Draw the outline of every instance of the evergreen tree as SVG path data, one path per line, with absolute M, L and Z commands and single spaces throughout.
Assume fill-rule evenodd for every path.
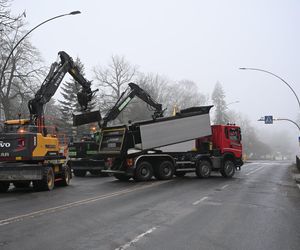
M 89 129 L 90 125 L 85 125 L 75 128 L 72 127 L 72 114 L 76 112 L 80 111 L 80 106 L 77 99 L 77 94 L 82 88 L 80 84 L 73 79 L 69 80 L 71 81 L 66 81 L 62 86 L 60 92 L 62 96 L 62 100 L 58 100 L 59 104 L 59 108 L 61 115 L 61 122 L 64 130 L 68 136 L 73 136 L 75 132 L 75 134 L 80 137 L 82 134 L 86 134 L 90 132 Z M 79 69 L 81 74 L 84 76 L 84 66 L 80 59 L 76 57 L 75 63 Z M 95 107 L 95 102 L 91 101 L 88 106 L 89 111 Z
M 229 121 L 228 117 L 226 113 L 227 106 L 226 105 L 225 97 L 225 93 L 223 89 L 221 84 L 218 81 L 215 86 L 214 90 L 212 94 L 212 100 L 215 108 L 215 112 L 214 123 L 217 124 L 227 124 Z

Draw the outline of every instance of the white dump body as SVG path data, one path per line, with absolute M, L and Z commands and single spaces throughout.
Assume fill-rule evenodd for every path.
M 209 114 L 202 114 L 200 115 L 195 115 L 184 117 L 180 117 L 168 120 L 164 120 L 153 123 L 147 124 L 140 124 L 141 142 L 142 142 L 139 146 L 142 150 L 161 147 L 189 141 L 193 140 L 197 138 L 211 135 L 211 131 L 210 118 Z

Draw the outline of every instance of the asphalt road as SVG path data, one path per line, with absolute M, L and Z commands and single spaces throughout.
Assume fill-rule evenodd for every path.
M 120 249 L 181 249 L 299 249 L 300 243 L 300 189 L 291 178 L 289 172 L 290 162 L 253 162 L 242 167 L 242 171 L 238 172 L 233 179 L 224 179 L 217 174 L 208 179 L 197 179 L 193 174 L 182 178 L 175 178 L 170 181 L 153 181 L 144 183 L 126 182 L 120 182 L 111 177 L 97 177 L 73 178 L 71 186 L 64 188 L 57 188 L 50 192 L 34 192 L 30 189 L 25 190 L 11 189 L 9 193 L 0 195 L 0 249 Z

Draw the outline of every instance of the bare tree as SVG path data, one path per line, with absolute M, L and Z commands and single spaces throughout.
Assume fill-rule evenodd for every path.
M 111 57 L 111 62 L 105 67 L 101 67 L 99 66 L 94 68 L 95 79 L 100 90 L 98 96 L 98 104 L 100 105 L 100 109 L 106 111 L 110 109 L 115 103 L 127 86 L 129 82 L 133 81 L 136 76 L 137 72 L 137 67 L 130 64 L 124 57 L 116 56 L 115 55 Z
M 172 82 L 165 77 L 155 74 L 146 74 L 148 75 L 141 74 L 138 81 L 141 87 L 148 91 L 152 97 L 158 101 L 158 102 L 163 104 L 163 107 L 167 109 L 167 114 L 171 114 L 175 105 L 180 109 L 195 106 L 200 106 L 206 104 L 208 101 L 208 96 L 205 95 L 199 92 L 197 85 L 193 81 L 187 80 L 183 80 L 176 82 Z
M 0 83 L 0 103 L 4 111 L 5 119 L 10 119 L 13 115 L 13 113 L 20 111 L 25 111 L 21 109 L 36 90 L 37 83 L 41 81 L 41 76 L 44 76 L 45 68 L 41 66 L 41 62 L 40 55 L 36 48 L 32 46 L 30 42 L 26 39 L 17 47 L 9 60 L 5 69 L 3 69 L 3 65 L 12 49 L 26 31 L 24 31 L 24 25 L 20 20 L 15 27 L 16 28 L 4 33 L 4 34 L 0 39 L 0 60 L 1 74 L 3 70 L 3 77 Z
M 21 20 L 21 18 L 26 16 L 25 11 L 21 14 L 17 16 L 12 16 L 11 13 L 10 8 L 10 4 L 11 0 L 0 0 L 0 32 L 2 32 L 7 28 L 14 28 L 15 23 Z

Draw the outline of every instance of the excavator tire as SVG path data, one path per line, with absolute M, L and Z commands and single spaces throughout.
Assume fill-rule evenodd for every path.
M 63 166 L 62 168 L 62 172 L 61 176 L 62 180 L 59 183 L 60 186 L 68 186 L 70 184 L 71 178 L 71 172 L 69 166 L 65 165 L 67 166 Z
M 33 186 L 36 191 L 51 191 L 54 187 L 55 178 L 54 173 L 52 166 L 48 166 L 50 165 L 46 166 L 45 166 L 43 170 L 43 176 L 42 180 L 33 181 Z

